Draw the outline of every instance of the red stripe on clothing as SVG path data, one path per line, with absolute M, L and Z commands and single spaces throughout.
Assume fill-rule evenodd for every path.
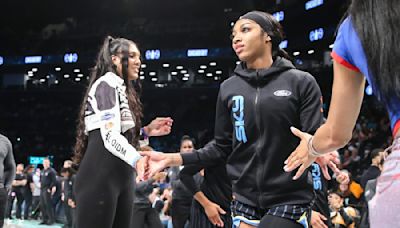
M 360 70 L 355 66 L 348 62 L 336 53 L 335 52 L 331 52 L 331 56 L 335 61 L 349 69 L 357 72 L 360 72 Z
M 400 119 L 398 120 L 397 121 L 394 126 L 393 131 L 393 136 L 397 136 L 395 135 L 397 134 L 399 129 L 400 129 Z

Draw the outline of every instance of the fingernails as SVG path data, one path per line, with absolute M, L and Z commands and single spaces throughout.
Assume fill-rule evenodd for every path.
M 296 180 L 299 178 L 296 176 L 295 176 L 291 179 Z
M 284 168 L 283 168 L 285 172 L 288 172 L 289 170 L 288 166 L 284 166 Z
M 288 164 L 288 160 L 286 160 L 285 159 L 284 164 Z

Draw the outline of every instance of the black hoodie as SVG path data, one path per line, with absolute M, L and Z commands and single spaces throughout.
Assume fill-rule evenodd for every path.
M 256 207 L 265 209 L 280 205 L 301 204 L 306 204 L 311 202 L 314 196 L 311 176 L 307 171 L 296 181 L 291 180 L 297 170 L 290 173 L 284 172 L 283 168 L 285 160 L 299 143 L 299 139 L 291 133 L 290 127 L 294 126 L 303 131 L 313 133 L 321 125 L 323 116 L 322 111 L 321 92 L 313 76 L 308 73 L 295 69 L 291 62 L 285 59 L 277 57 L 270 68 L 254 70 L 247 69 L 244 63 L 236 67 L 233 75 L 222 83 L 217 100 L 215 130 L 216 147 L 209 147 L 198 150 L 194 153 L 182 154 L 184 164 L 207 164 L 217 162 L 221 159 L 226 161 L 228 174 L 232 181 L 234 195 L 237 201 Z

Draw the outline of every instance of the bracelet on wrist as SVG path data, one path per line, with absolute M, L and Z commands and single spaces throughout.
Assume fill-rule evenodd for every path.
M 143 126 L 140 130 L 140 135 L 143 140 L 145 140 L 149 138 L 149 137 L 145 131 Z
M 313 141 L 314 137 L 313 135 L 308 141 L 308 150 L 309 154 L 315 157 L 318 157 L 324 155 L 316 151 L 313 145 Z

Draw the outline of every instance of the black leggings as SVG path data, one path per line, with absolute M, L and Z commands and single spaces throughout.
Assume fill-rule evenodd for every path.
M 76 182 L 74 189 L 76 200 L 76 228 L 127 228 L 131 227 L 131 220 L 133 209 L 134 185 L 134 172 L 133 168 L 120 159 L 110 153 L 104 146 L 99 130 L 94 130 L 89 133 L 88 146 L 84 157 L 80 165 L 76 178 Z
M 296 221 L 280 217 L 276 216 L 268 215 L 264 215 L 266 216 L 263 216 L 258 227 L 259 228 L 281 227 L 288 228 L 305 228 L 304 226 L 299 223 L 296 222 Z

